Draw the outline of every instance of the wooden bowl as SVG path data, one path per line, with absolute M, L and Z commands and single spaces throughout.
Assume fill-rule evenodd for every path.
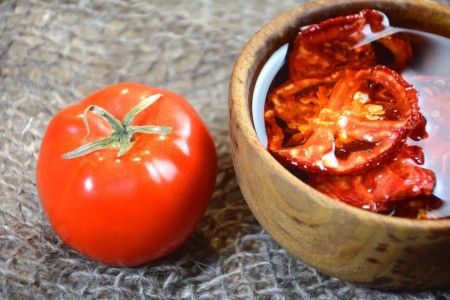
M 322 21 L 329 18 L 358 12 L 365 8 L 375 8 L 387 14 L 392 25 L 422 30 L 450 37 L 450 7 L 426 1 L 389 1 L 385 0 L 371 1 L 345 1 L 321 1 L 296 8 L 276 18 L 261 29 L 247 44 L 236 62 L 230 82 L 229 109 L 231 145 L 236 174 L 242 192 L 250 208 L 260 223 L 277 242 L 301 260 L 325 274 L 365 286 L 384 289 L 397 288 L 409 290 L 450 286 L 450 220 L 421 221 L 380 215 L 355 208 L 325 196 L 301 181 L 279 164 L 268 152 L 258 138 L 253 125 L 251 108 L 256 78 L 268 59 L 276 49 L 292 40 L 300 27 Z

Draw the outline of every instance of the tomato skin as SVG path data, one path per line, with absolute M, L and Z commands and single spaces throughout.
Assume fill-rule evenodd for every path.
M 50 122 L 43 139 L 37 163 L 37 186 L 42 206 L 54 230 L 66 244 L 88 257 L 108 265 L 125 266 L 138 266 L 169 254 L 183 245 L 194 232 L 206 210 L 213 192 L 217 170 L 217 157 L 214 143 L 205 125 L 194 109 L 180 96 L 171 92 L 135 83 L 119 83 L 94 93 L 82 101 L 59 112 Z M 102 107 L 121 121 L 126 114 L 143 99 L 158 93 L 164 95 L 134 118 L 132 125 L 171 126 L 173 131 L 166 135 L 137 133 L 132 148 L 122 156 L 117 157 L 118 149 L 112 148 L 102 149 L 75 159 L 63 159 L 62 155 L 88 142 L 108 136 L 112 131 L 109 125 L 100 117 L 92 113 L 88 113 L 90 132 L 88 136 L 82 118 L 84 110 L 91 105 Z

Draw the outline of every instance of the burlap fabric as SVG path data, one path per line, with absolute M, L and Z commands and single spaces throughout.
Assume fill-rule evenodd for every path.
M 229 148 L 227 109 L 227 95 L 230 72 L 237 56 L 252 34 L 273 17 L 306 1 L 250 0 L 193 0 L 182 2 L 178 0 L 134 2 L 98 0 L 94 1 L 8 1 L 0 3 L 0 294 L 0 298 L 17 299 L 91 298 L 118 299 L 154 298 L 161 299 L 450 299 L 450 290 L 428 291 L 417 293 L 388 292 L 365 289 L 319 273 L 292 256 L 273 241 L 257 222 L 247 207 L 236 183 Z M 96 90 L 119 81 L 135 81 L 173 90 L 187 98 L 198 111 L 212 132 L 219 156 L 219 171 L 216 190 L 206 215 L 194 236 L 180 251 L 160 261 L 134 269 L 108 267 L 89 260 L 68 248 L 55 235 L 40 207 L 35 182 L 35 165 L 41 140 L 47 124 L 53 115 L 65 106 L 75 103 Z

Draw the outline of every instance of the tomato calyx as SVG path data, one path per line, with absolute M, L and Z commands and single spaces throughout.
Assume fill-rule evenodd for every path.
M 90 129 L 87 117 L 88 110 L 105 119 L 112 128 L 114 132 L 108 136 L 83 145 L 63 155 L 62 158 L 67 159 L 77 158 L 105 148 L 114 147 L 119 149 L 117 156 L 119 157 L 127 153 L 132 146 L 135 139 L 134 136 L 136 133 L 155 134 L 167 134 L 171 132 L 173 128 L 166 126 L 155 126 L 151 125 L 143 126 L 132 126 L 131 124 L 137 114 L 138 114 L 147 108 L 160 98 L 163 96 L 160 94 L 155 94 L 144 99 L 129 111 L 121 122 L 110 113 L 104 109 L 96 105 L 91 105 L 84 110 L 83 119 L 87 132 L 87 137 L 90 133 Z

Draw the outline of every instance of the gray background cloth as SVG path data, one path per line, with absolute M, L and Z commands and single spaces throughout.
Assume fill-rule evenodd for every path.
M 48 1 L 4 1 L 0 3 L 0 251 L 0 298 L 23 299 L 85 298 L 124 299 L 152 298 L 157 299 L 439 299 L 450 299 L 450 290 L 424 291 L 416 293 L 370 290 L 321 274 L 291 255 L 274 241 L 257 222 L 249 210 L 236 183 L 230 152 L 228 132 L 227 103 L 229 77 L 235 60 L 248 39 L 261 27 L 275 16 L 307 1 L 252 0 L 128 1 L 117 0 Z M 35 167 L 41 140 L 48 122 L 59 110 L 82 99 L 96 90 L 119 81 L 135 81 L 175 91 L 188 99 L 201 115 L 213 135 L 219 156 L 219 171 L 216 190 L 208 210 L 197 231 L 185 246 L 169 257 L 139 268 L 122 268 L 110 267 L 88 260 L 63 244 L 51 228 L 40 206 L 36 190 Z

